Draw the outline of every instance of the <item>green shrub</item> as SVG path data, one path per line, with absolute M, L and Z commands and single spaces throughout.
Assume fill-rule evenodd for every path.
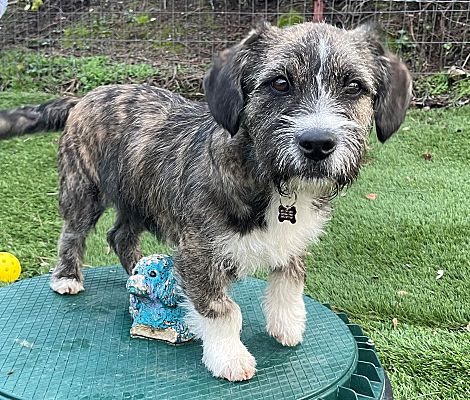
M 40 53 L 16 51 L 5 51 L 0 54 L 0 90 L 43 91 L 54 93 L 71 87 L 73 92 L 80 93 L 85 92 L 102 85 L 118 83 L 143 83 L 152 81 L 160 76 L 160 70 L 148 64 L 129 64 L 112 62 L 109 57 L 102 56 L 84 57 L 76 57 L 48 56 Z
M 287 26 L 303 23 L 305 19 L 300 13 L 294 10 L 290 10 L 289 13 L 280 15 L 277 22 L 277 26 L 281 28 Z
M 430 96 L 436 96 L 447 95 L 452 103 L 456 103 L 465 98 L 470 97 L 470 77 L 467 76 L 456 81 L 451 82 L 447 73 L 442 73 L 442 72 L 426 76 L 418 77 L 414 82 L 414 92 L 418 97 L 423 96 L 427 97 Z

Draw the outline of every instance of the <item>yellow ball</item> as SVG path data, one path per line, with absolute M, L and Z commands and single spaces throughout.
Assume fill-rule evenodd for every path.
M 0 252 L 0 281 L 4 282 L 9 283 L 16 281 L 19 277 L 21 272 L 21 266 L 19 260 L 15 256 L 10 253 L 4 252 Z

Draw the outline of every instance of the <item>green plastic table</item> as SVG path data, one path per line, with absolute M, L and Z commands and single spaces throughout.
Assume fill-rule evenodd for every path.
M 125 287 L 127 277 L 120 266 L 94 268 L 85 270 L 86 291 L 74 296 L 61 296 L 51 291 L 48 285 L 49 275 L 20 281 L 0 289 L 0 399 L 251 399 L 311 399 L 336 400 L 391 399 L 387 380 L 372 343 L 357 325 L 350 324 L 345 314 L 335 314 L 327 307 L 305 296 L 308 317 L 306 333 L 302 344 L 293 348 L 283 347 L 266 334 L 261 304 L 265 282 L 252 278 L 245 279 L 234 286 L 232 294 L 242 309 L 243 319 L 242 340 L 257 360 L 257 374 L 250 381 L 233 383 L 212 377 L 201 362 L 202 352 L 201 342 L 197 341 L 176 347 L 162 342 L 130 337 L 131 320 L 128 311 L 128 297 Z

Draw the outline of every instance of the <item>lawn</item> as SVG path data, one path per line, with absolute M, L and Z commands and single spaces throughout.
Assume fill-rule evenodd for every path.
M 335 200 L 335 214 L 319 244 L 311 247 L 307 260 L 309 272 L 306 291 L 315 298 L 347 312 L 374 340 L 382 361 L 391 378 L 396 400 L 428 399 L 465 400 L 470 399 L 470 333 L 466 327 L 470 320 L 470 184 L 470 107 L 448 110 L 412 111 L 399 133 L 383 146 L 373 137 L 366 165 L 357 183 Z M 8 251 L 17 255 L 23 266 L 23 278 L 47 272 L 54 264 L 61 222 L 57 212 L 57 187 L 56 156 L 58 133 L 23 137 L 0 142 L 0 251 Z M 108 249 L 104 234 L 112 226 L 113 212 L 107 211 L 88 241 L 85 263 L 90 266 L 115 264 L 118 260 Z M 0 109 L 47 100 L 50 95 L 38 93 L 0 93 Z M 143 245 L 144 253 L 149 254 L 166 250 L 146 234 Z M 437 279 L 437 270 L 443 270 L 442 278 Z

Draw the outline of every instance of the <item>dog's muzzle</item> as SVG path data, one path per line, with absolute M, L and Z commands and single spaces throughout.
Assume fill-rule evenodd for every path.
M 314 161 L 320 161 L 328 157 L 335 150 L 337 143 L 336 136 L 332 131 L 319 129 L 314 129 L 302 133 L 298 139 L 298 146 L 305 157 Z

